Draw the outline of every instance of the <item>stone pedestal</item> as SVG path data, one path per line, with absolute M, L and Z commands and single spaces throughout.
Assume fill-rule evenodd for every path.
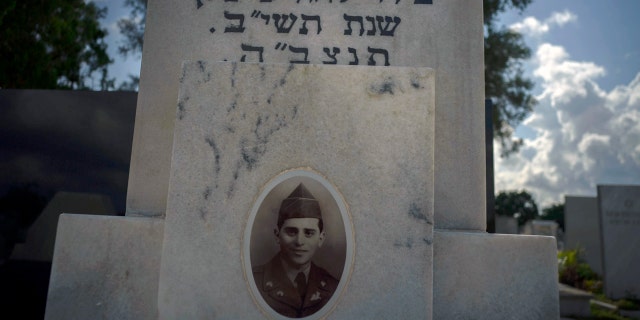
M 558 294 L 556 244 L 554 237 L 489 234 L 482 232 L 466 232 L 436 229 L 434 240 L 434 308 L 433 319 L 557 319 L 559 310 Z
M 45 319 L 80 319 L 157 319 L 157 294 L 164 223 L 162 219 L 62 214 L 59 220 L 47 302 Z
M 158 306 L 157 302 L 163 220 L 148 218 L 98 217 L 78 215 L 63 215 L 58 233 L 67 234 L 58 241 L 52 274 L 46 319 L 80 319 L 93 318 L 116 319 L 158 319 Z M 557 260 L 555 254 L 555 240 L 551 237 L 503 235 L 435 229 L 434 233 L 433 270 L 433 319 L 557 319 L 559 312 L 557 273 Z M 136 242 L 135 250 L 108 251 L 103 248 L 128 246 Z M 197 299 L 196 303 L 209 305 L 206 299 Z M 380 306 L 385 299 L 375 299 L 374 305 Z M 363 311 L 355 308 L 351 312 Z M 337 319 L 330 314 L 328 318 Z M 250 300 L 248 291 L 245 295 Z

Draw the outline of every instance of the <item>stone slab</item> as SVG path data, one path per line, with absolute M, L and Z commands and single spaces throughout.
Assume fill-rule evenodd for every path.
M 502 234 L 518 234 L 518 229 L 517 218 L 511 217 L 500 215 L 495 215 L 495 233 Z
M 96 194 L 68 192 L 57 192 L 28 230 L 26 242 L 16 244 L 10 259 L 19 260 L 42 261 L 52 262 L 55 242 L 59 216 L 64 212 L 104 215 L 115 215 L 116 213 L 110 198 L 104 195 Z
M 254 209 L 267 189 L 289 172 L 306 172 L 316 180 L 330 186 L 337 203 L 343 202 L 344 244 L 328 242 L 341 236 L 329 234 L 332 228 L 327 227 L 327 239 L 323 248 L 346 246 L 345 255 L 333 254 L 336 259 L 345 259 L 341 274 L 333 274 L 341 280 L 330 310 L 321 310 L 312 317 L 324 316 L 328 311 L 332 319 L 373 318 L 431 318 L 432 302 L 434 71 L 426 68 L 373 67 L 232 63 L 210 63 L 199 61 L 184 64 L 175 131 L 172 170 L 160 277 L 159 302 L 161 319 L 228 318 L 256 319 L 273 314 L 261 307 L 260 299 L 252 290 L 253 277 L 245 258 L 248 234 L 258 226 L 272 233 L 274 225 L 258 224 Z M 315 261 L 330 272 L 333 265 Z M 273 237 L 264 240 L 273 243 Z
M 600 217 L 600 227 L 602 243 L 604 293 L 611 298 L 616 299 L 640 296 L 640 279 L 638 272 L 640 268 L 640 226 L 640 186 L 602 185 L 598 185 L 598 198 Z
M 559 319 L 556 246 L 554 237 L 489 234 L 480 232 L 474 233 L 441 230 L 436 229 L 434 233 L 434 302 L 434 319 L 553 319 Z
M 335 1 L 259 0 L 221 1 L 186 1 L 157 0 L 148 2 L 144 51 L 142 57 L 141 77 L 127 199 L 127 215 L 163 216 L 165 212 L 170 169 L 175 106 L 178 95 L 180 67 L 183 60 L 234 61 L 284 63 L 307 60 L 312 64 L 333 63 L 332 55 L 336 54 L 336 64 L 355 63 L 354 52 L 360 65 L 383 65 L 385 51 L 390 66 L 430 67 L 437 70 L 435 159 L 435 200 L 436 224 L 441 228 L 485 230 L 485 166 L 484 121 L 484 90 L 482 2 L 465 0 L 403 1 Z M 317 27 L 316 16 L 322 30 Z
M 600 226 L 598 206 L 598 199 L 595 197 L 573 196 L 565 196 L 565 232 L 564 236 L 565 242 L 565 248 L 569 250 L 576 249 L 580 249 L 582 257 L 592 270 L 601 275 L 603 274 L 602 265 L 602 252 L 600 232 Z
M 591 317 L 591 311 L 590 302 L 593 297 L 591 293 L 559 283 L 560 311 L 560 315 L 564 317 Z
M 157 319 L 157 294 L 161 248 L 163 236 L 164 223 L 161 219 L 64 214 L 60 216 L 48 294 L 45 319 Z
M 528 220 L 523 227 L 522 234 L 529 235 L 536 235 L 551 236 L 556 237 L 558 230 L 558 225 L 555 221 L 547 220 Z

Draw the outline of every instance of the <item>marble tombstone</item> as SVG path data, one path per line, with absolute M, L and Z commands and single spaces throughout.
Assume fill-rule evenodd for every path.
M 222 318 L 292 318 L 277 302 L 296 308 L 296 315 L 307 318 L 514 319 L 546 319 L 559 317 L 554 238 L 485 234 L 485 186 L 482 1 L 376 0 L 259 0 L 191 1 L 149 0 L 147 22 L 127 200 L 127 217 L 99 221 L 81 216 L 63 216 L 59 228 L 66 234 L 56 245 L 47 319 L 72 314 L 128 319 Z M 290 218 L 277 227 L 281 207 L 297 184 L 305 184 L 304 203 L 316 203 L 303 212 L 321 212 L 319 216 Z M 271 258 L 286 250 L 284 232 L 298 235 L 300 244 L 312 243 L 313 255 L 304 246 L 283 262 L 298 261 L 304 283 L 283 264 L 267 267 Z M 85 262 L 70 270 L 65 262 L 76 261 L 81 251 Z M 266 275 L 279 267 L 281 278 Z M 73 300 L 72 307 L 55 303 Z
M 640 245 L 640 186 L 602 185 L 598 185 L 598 202 L 600 222 L 600 229 L 604 291 L 607 296 L 616 299 L 640 297 L 640 277 L 637 276 L 640 269 L 640 254 L 637 249 Z

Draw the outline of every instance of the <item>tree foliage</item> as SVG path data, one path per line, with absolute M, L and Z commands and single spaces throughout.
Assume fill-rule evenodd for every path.
M 106 8 L 98 8 L 94 3 L 81 0 L 49 0 L 45 1 L 29 0 L 5 0 L 0 3 L 0 88 L 80 89 L 99 87 L 105 89 L 113 86 L 113 80 L 108 78 L 107 67 L 112 61 L 107 54 L 107 45 L 104 39 L 108 32 L 100 26 L 99 20 L 106 16 Z M 100 77 L 99 83 L 91 83 L 94 72 Z
M 119 46 L 119 53 L 125 57 L 130 54 L 140 56 L 143 46 L 143 38 L 146 19 L 146 14 L 147 0 L 125 0 L 125 6 L 131 7 L 131 9 L 129 17 L 120 19 L 117 24 L 120 30 L 121 34 L 125 37 L 125 41 Z
M 522 12 L 533 0 L 484 0 L 485 46 L 484 50 L 485 58 L 485 97 L 493 101 L 493 126 L 494 138 L 501 143 L 501 155 L 506 156 L 517 151 L 523 143 L 522 139 L 513 139 L 512 135 L 515 128 L 530 113 L 537 102 L 530 92 L 533 87 L 533 82 L 525 77 L 522 67 L 522 61 L 529 58 L 531 54 L 530 50 L 524 43 L 522 35 L 503 26 L 499 26 L 497 22 L 498 15 L 509 9 L 514 9 Z
M 519 227 L 523 225 L 529 220 L 535 219 L 538 215 L 538 208 L 536 203 L 531 194 L 524 190 L 519 191 L 501 191 L 495 199 L 495 213 L 498 215 L 508 216 L 517 218 Z
M 129 16 L 125 18 L 121 18 L 117 24 L 121 33 L 125 39 L 119 46 L 119 53 L 124 57 L 131 55 L 140 57 L 143 49 L 143 39 L 146 20 L 146 16 L 147 0 L 125 0 L 125 5 L 131 8 Z M 134 91 L 138 89 L 139 83 L 139 75 L 133 75 L 129 74 L 129 81 L 124 81 L 118 90 Z
M 599 275 L 595 273 L 583 259 L 583 252 L 577 248 L 573 250 L 563 251 L 558 252 L 558 262 L 559 282 L 581 289 L 596 293 L 600 293 L 602 289 L 602 282 Z
M 551 220 L 557 222 L 561 229 L 565 230 L 564 215 L 564 204 L 553 204 L 548 207 L 543 208 L 542 211 L 541 219 L 546 220 Z

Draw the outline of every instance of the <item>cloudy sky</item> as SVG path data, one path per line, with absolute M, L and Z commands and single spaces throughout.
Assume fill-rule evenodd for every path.
M 496 158 L 496 190 L 527 189 L 542 207 L 562 201 L 565 194 L 595 196 L 597 184 L 640 184 L 640 34 L 640 22 L 636 15 L 640 10 L 640 1 L 630 0 L 601 1 L 591 0 L 568 1 L 546 0 L 535 0 L 522 16 L 512 13 L 503 15 L 502 23 L 524 34 L 527 44 L 532 48 L 532 56 L 525 66 L 529 75 L 536 83 L 535 94 L 540 102 L 530 117 L 516 130 L 516 135 L 525 139 L 525 146 L 520 153 L 507 159 Z
M 636 17 L 640 9 L 640 0 L 602 0 L 534 0 L 524 13 L 507 12 L 501 18 L 501 23 L 524 34 L 526 43 L 532 48 L 532 57 L 525 65 L 526 73 L 537 83 L 534 92 L 540 102 L 529 118 L 516 129 L 516 135 L 526 141 L 521 153 L 501 160 L 496 147 L 496 190 L 526 189 L 533 194 L 540 207 L 562 201 L 565 194 L 595 196 L 597 184 L 640 184 L 640 34 L 640 20 Z M 120 81 L 128 79 L 128 74 L 139 74 L 140 60 L 135 58 L 121 59 L 117 54 L 117 45 L 120 39 L 116 21 L 128 15 L 129 9 L 122 7 L 124 0 L 96 1 L 109 7 L 109 15 L 104 22 L 110 32 L 110 54 L 118 59 L 109 72 Z

